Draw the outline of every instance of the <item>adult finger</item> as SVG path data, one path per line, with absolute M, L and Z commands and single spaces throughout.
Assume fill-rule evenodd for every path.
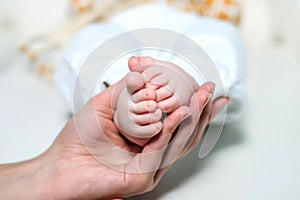
M 144 192 L 152 190 L 155 187 L 162 176 L 167 170 L 169 168 L 158 169 L 160 168 L 160 164 L 163 158 L 165 150 L 175 130 L 181 122 L 181 121 L 190 116 L 191 113 L 189 107 L 180 107 L 175 111 L 171 114 L 167 116 L 165 120 L 163 129 L 160 134 L 156 136 L 146 145 L 141 153 L 136 155 L 131 161 L 128 166 L 124 177 L 129 187 L 130 188 L 126 189 L 132 193 L 144 191 Z M 138 179 L 139 183 L 137 186 L 136 184 Z M 135 172 L 133 173 L 127 173 L 129 172 Z
M 228 104 L 230 100 L 229 97 L 220 97 L 216 99 L 213 103 L 212 109 L 211 118 L 212 119 Z
M 191 117 L 190 117 L 181 123 L 177 131 L 177 133 L 172 140 L 168 146 L 168 149 L 166 150 L 165 157 L 162 164 L 162 167 L 168 166 L 180 158 L 180 156 L 184 151 L 189 144 L 193 139 L 195 128 L 197 125 L 201 114 L 206 105 L 209 101 L 211 97 L 211 93 L 206 84 L 203 84 L 199 89 L 192 97 L 191 100 L 189 107 L 192 113 Z
M 211 114 L 212 107 L 212 103 L 210 100 L 209 102 L 204 109 L 200 117 L 198 126 L 196 128 L 195 126 L 194 135 L 195 136 L 191 137 L 191 142 L 188 142 L 188 146 L 186 147 L 184 151 L 180 157 L 180 159 L 184 157 L 196 146 L 197 146 L 200 141 L 201 138 L 206 127 L 209 123 L 209 121 Z
M 200 117 L 198 126 L 194 132 L 194 137 L 191 137 L 191 141 L 188 145 L 183 153 L 182 152 L 181 158 L 185 156 L 199 143 L 204 131 L 206 127 L 209 123 L 211 118 L 213 105 L 212 101 L 209 101 L 205 107 Z M 206 85 L 209 91 L 213 93 L 214 91 L 215 85 L 212 83 L 207 83 L 207 85 Z M 219 103 L 216 108 L 216 109 L 219 108 Z M 217 113 L 217 110 L 216 111 Z
M 136 155 L 128 167 L 128 171 L 144 173 L 144 178 L 150 180 L 152 180 L 160 166 L 160 164 L 164 155 L 165 150 L 169 143 L 175 130 L 182 121 L 186 118 L 190 116 L 191 112 L 188 107 L 183 106 L 179 108 L 171 114 L 166 117 L 164 121 L 163 128 L 161 132 L 153 138 L 151 140 L 144 148 L 141 153 Z M 146 172 L 151 172 L 149 173 L 145 173 Z
M 229 98 L 225 97 L 221 97 L 212 102 L 210 101 L 202 113 L 201 118 L 200 116 L 198 131 L 195 133 L 197 134 L 194 140 L 191 144 L 189 148 L 182 154 L 181 158 L 185 157 L 195 146 L 197 146 L 201 139 L 204 131 L 205 131 L 205 129 L 210 122 L 226 105 L 229 102 Z

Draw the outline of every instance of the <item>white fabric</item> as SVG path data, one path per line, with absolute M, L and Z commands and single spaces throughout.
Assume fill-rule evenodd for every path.
M 226 123 L 239 117 L 241 113 L 244 100 L 243 71 L 244 62 L 243 49 L 238 31 L 234 26 L 228 23 L 202 17 L 193 14 L 185 13 L 170 7 L 162 2 L 152 4 L 148 4 L 128 10 L 117 15 L 106 23 L 96 24 L 86 27 L 73 38 L 55 74 L 55 82 L 60 92 L 70 108 L 72 108 L 73 89 L 77 75 L 81 68 L 84 61 L 93 50 L 105 41 L 110 38 L 125 31 L 143 28 L 158 28 L 171 30 L 186 35 L 197 43 L 203 48 L 214 63 L 222 79 L 226 94 L 216 92 L 218 96 L 222 95 L 226 95 L 230 97 L 230 102 L 227 109 Z M 123 64 L 115 63 L 116 67 L 111 67 L 109 71 L 104 75 L 103 80 L 109 83 L 113 83 L 119 80 L 128 72 L 127 61 L 124 59 Z M 160 52 L 153 53 L 145 51 L 141 54 L 151 56 L 157 59 L 170 61 L 179 65 L 175 57 L 171 57 Z M 189 67 L 185 66 L 184 69 L 193 76 L 200 84 L 204 82 L 197 74 L 193 73 Z M 226 113 L 223 110 L 212 123 L 219 123 L 222 116 Z

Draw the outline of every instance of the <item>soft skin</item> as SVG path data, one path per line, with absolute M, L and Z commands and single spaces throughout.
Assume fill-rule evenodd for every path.
M 189 109 L 185 107 L 181 107 L 167 117 L 163 122 L 161 132 L 157 135 L 143 147 L 136 146 L 123 137 L 117 129 L 113 121 L 113 116 L 116 103 L 112 98 L 114 92 L 116 92 L 116 85 L 120 85 L 124 88 L 126 84 L 124 80 L 121 81 L 99 94 L 88 102 L 65 126 L 48 150 L 39 156 L 31 160 L 12 164 L 5 164 L 0 166 L 0 190 L 1 198 L 6 199 L 58 199 L 62 200 L 73 199 L 108 199 L 123 198 L 147 192 L 153 189 L 171 165 L 152 171 L 141 173 L 129 173 L 125 171 L 121 171 L 110 168 L 97 160 L 88 150 L 93 144 L 97 140 L 101 142 L 102 138 L 97 137 L 99 133 L 97 128 L 99 122 L 104 133 L 111 143 L 123 149 L 133 152 L 139 152 L 127 162 L 125 167 L 143 167 L 141 162 L 137 162 L 142 155 L 159 150 L 169 144 L 174 131 L 184 118 L 191 114 Z M 225 98 L 220 99 L 213 104 L 210 100 L 211 93 L 213 92 L 213 84 L 205 84 L 199 88 L 192 98 L 193 105 L 198 105 L 199 123 L 196 134 L 192 141 L 177 159 L 181 158 L 194 148 L 198 143 L 203 132 L 211 117 L 220 111 L 229 100 Z M 147 160 L 146 165 L 157 165 L 157 162 L 161 162 L 165 152 L 163 150 L 162 153 Z M 78 125 L 84 127 L 88 138 L 83 142 L 77 129 Z M 180 145 L 186 145 L 180 143 L 180 138 L 172 138 Z M 108 151 L 99 147 L 99 150 Z
M 127 87 L 122 92 L 118 100 L 118 104 L 115 116 L 115 121 L 118 128 L 122 132 L 125 137 L 134 143 L 143 146 L 154 136 L 159 133 L 162 127 L 161 118 L 163 112 L 167 114 L 171 113 L 181 106 L 188 106 L 192 95 L 197 91 L 198 85 L 194 78 L 192 77 L 179 67 L 173 63 L 157 60 L 150 57 L 130 57 L 128 64 L 131 71 L 126 77 L 126 81 Z

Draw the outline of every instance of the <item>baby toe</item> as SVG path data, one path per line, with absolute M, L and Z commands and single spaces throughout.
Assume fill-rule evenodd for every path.
M 136 103 L 143 101 L 150 100 L 155 100 L 156 98 L 156 93 L 154 89 L 150 88 L 145 88 L 143 89 L 142 89 L 138 91 L 132 95 L 131 100 Z
M 132 104 L 131 108 L 130 109 L 133 113 L 138 114 L 146 113 L 150 112 L 154 112 L 155 111 L 157 107 L 157 103 L 155 101 L 151 100 L 147 101 L 144 101 L 137 103 Z
M 164 112 L 166 113 L 170 113 L 174 111 L 181 106 L 180 105 L 180 104 L 178 100 L 175 96 L 174 94 L 172 97 L 171 95 L 171 97 L 164 100 L 158 103 L 158 107 Z
M 173 91 L 166 87 L 162 87 L 156 90 L 156 92 L 157 98 L 156 96 L 156 101 L 159 102 L 163 100 L 172 96 L 173 95 Z
M 144 84 L 144 82 L 141 74 L 137 72 L 131 72 L 127 74 L 126 79 L 127 89 L 130 94 L 132 94 L 136 91 L 142 88 L 143 88 Z
M 162 68 L 158 66 L 152 66 L 148 68 L 142 73 L 142 76 L 145 82 L 147 83 L 149 82 L 154 78 L 162 73 Z
M 143 72 L 145 69 L 145 67 L 142 67 L 146 65 L 151 65 L 156 63 L 157 62 L 154 58 L 146 56 L 144 57 L 138 57 L 132 56 L 128 61 L 128 65 L 130 70 L 133 71 Z
M 169 82 L 169 78 L 170 78 L 169 76 L 165 74 L 162 74 L 154 78 L 150 81 L 151 84 L 159 86 L 164 86 L 168 84 Z
M 155 123 L 159 121 L 160 121 L 160 120 L 162 116 L 162 111 L 160 109 L 156 109 L 155 112 L 143 114 L 138 115 L 134 114 L 132 115 L 133 119 L 134 122 L 140 125 L 145 125 Z

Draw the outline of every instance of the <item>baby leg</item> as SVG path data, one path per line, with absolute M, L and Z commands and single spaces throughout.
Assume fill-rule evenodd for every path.
M 118 103 L 114 118 L 116 125 L 121 133 L 130 141 L 141 146 L 143 146 L 155 135 L 161 131 L 162 125 L 160 121 L 162 114 L 161 110 L 158 107 L 156 102 L 154 101 L 156 97 L 155 91 L 144 87 L 144 83 L 141 74 L 137 72 L 132 72 L 127 75 L 126 79 L 127 87 L 122 92 L 118 100 Z

